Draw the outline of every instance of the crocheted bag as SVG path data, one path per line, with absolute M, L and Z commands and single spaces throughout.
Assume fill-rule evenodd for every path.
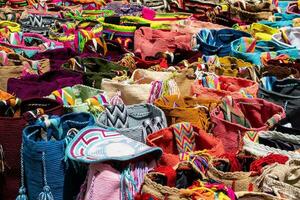
M 246 131 L 254 131 L 267 130 L 272 127 L 281 119 L 285 117 L 285 113 L 282 107 L 262 99 L 258 99 L 240 98 L 234 99 L 230 97 L 226 97 L 218 107 L 211 111 L 211 122 L 213 123 L 213 127 L 212 132 L 215 137 L 219 138 L 223 142 L 225 151 L 229 153 L 235 153 L 242 148 L 242 140 L 244 135 Z
M 282 80 L 278 80 L 274 77 L 262 77 L 258 93 L 258 97 L 267 100 L 283 107 L 287 114 L 288 114 L 300 106 L 300 80 L 296 79 L 288 78 Z
M 61 70 L 57 71 L 50 71 L 40 76 L 32 75 L 20 78 L 21 79 L 13 78 L 8 79 L 8 83 L 7 90 L 9 93 L 14 94 L 21 99 L 25 99 L 35 97 L 43 97 L 51 94 L 51 92 L 60 88 L 71 86 L 78 84 L 82 84 L 83 80 L 82 74 L 76 72 L 72 72 Z
M 211 155 L 218 156 L 224 153 L 223 145 L 220 140 L 210 135 L 189 123 L 184 122 L 182 123 L 178 123 L 173 125 L 168 128 L 163 129 L 153 133 L 147 136 L 147 144 L 154 147 L 159 147 L 163 149 L 163 155 L 160 161 L 161 165 L 171 166 L 175 166 L 179 161 L 184 159 L 184 153 L 193 153 L 197 154 L 197 151 L 201 151 L 204 150 Z
M 294 47 L 286 47 L 279 45 L 276 43 L 272 41 L 268 41 L 258 40 L 258 41 L 252 38 L 243 37 L 241 38 L 236 40 L 231 43 L 231 55 L 238 58 L 243 59 L 243 60 L 260 66 L 261 64 L 261 59 L 262 55 L 266 54 L 270 54 L 270 58 L 272 54 L 273 55 L 287 54 L 288 55 L 292 58 L 296 59 L 298 56 L 298 50 Z
M 259 74 L 260 76 L 259 71 L 256 67 L 256 66 L 250 63 L 237 58 L 228 56 L 223 57 L 219 57 L 214 55 L 212 56 L 203 56 L 200 62 L 196 62 L 191 64 L 192 68 L 195 64 L 197 67 L 196 73 L 197 75 L 197 70 L 200 71 L 214 72 L 216 75 L 221 75 L 235 77 L 248 79 L 253 81 L 258 82 Z
M 3 194 L 0 190 L 0 199 L 13 199 L 16 197 L 20 180 L 19 173 L 20 175 L 20 150 L 22 138 L 21 137 L 21 133 L 23 129 L 30 119 L 35 117 L 25 113 L 28 111 L 34 111 L 29 113 L 33 115 L 37 114 L 37 109 L 41 109 L 44 111 L 42 113 L 61 115 L 63 111 L 62 105 L 55 101 L 50 99 L 34 98 L 36 99 L 29 99 L 24 101 L 19 104 L 14 104 L 14 109 L 13 107 L 8 108 L 12 115 L 5 116 L 4 117 L 1 112 L 0 122 L 0 139 L 5 155 L 5 162 L 7 167 L 4 178 L 5 183 L 3 185 Z M 5 103 L 5 105 L 13 100 L 20 101 L 15 99 L 11 96 L 10 98 L 6 99 L 2 99 L 1 103 Z M 11 113 L 12 108 L 15 110 Z M 4 110 L 0 109 L 2 113 L 2 111 Z
M 73 58 L 71 58 L 68 63 L 62 66 L 69 71 L 74 71 L 79 72 L 83 74 L 84 82 L 84 84 L 93 87 L 97 88 L 101 88 L 102 79 L 104 78 L 108 78 L 110 79 L 119 76 L 127 74 L 128 68 L 119 65 L 107 60 L 102 58 L 90 57 L 83 58 L 77 57 Z
M 27 59 L 22 56 L 18 54 L 12 53 L 7 53 L 3 51 L 0 51 L 0 57 L 1 55 L 0 64 L 0 89 L 4 91 L 8 90 L 7 89 L 7 83 L 9 78 L 17 78 L 33 74 L 40 75 L 50 70 L 50 64 L 49 60 L 45 59 L 41 60 L 37 60 L 35 61 Z
M 300 195 L 299 182 L 299 164 L 300 166 L 299 160 L 292 160 L 294 159 L 290 160 L 285 164 L 280 164 L 276 163 L 271 166 L 267 166 L 265 167 L 262 175 L 257 179 L 256 183 L 264 193 L 271 193 L 275 194 L 278 198 L 283 199 L 295 200 L 299 199 Z
M 48 97 L 49 98 L 54 99 L 60 103 L 63 104 L 66 112 L 88 112 L 92 113 L 95 117 L 106 109 L 103 107 L 108 104 L 108 99 L 107 99 L 104 91 L 83 85 L 78 84 L 80 85 L 75 85 L 71 87 L 66 87 L 52 92 Z
M 212 98 L 212 97 L 216 98 L 220 100 L 224 97 L 227 96 L 231 96 L 235 98 L 247 97 L 254 98 L 256 97 L 258 89 L 258 85 L 256 82 L 241 78 L 230 77 L 224 76 L 218 76 L 214 75 L 202 76 L 200 75 L 199 80 L 195 81 L 191 88 L 193 96 L 194 95 L 204 97 Z
M 207 173 L 207 176 L 212 179 L 216 181 L 224 184 L 227 186 L 232 188 L 235 192 L 244 191 L 248 191 L 252 192 L 255 191 L 259 191 L 257 187 L 256 187 L 254 183 L 257 177 L 257 172 L 249 170 L 249 167 L 252 161 L 253 161 L 257 158 L 253 157 L 247 157 L 237 156 L 237 160 L 238 160 L 245 170 L 241 171 L 235 171 L 229 170 L 227 171 L 220 168 L 219 170 L 219 167 L 225 164 L 226 165 L 232 165 L 228 159 L 224 158 L 214 158 L 210 161 Z
M 167 127 L 167 123 L 165 115 L 161 109 L 151 104 L 139 104 L 128 106 L 123 105 L 125 104 L 115 105 L 107 106 L 105 112 L 100 114 L 97 120 L 97 125 L 103 128 L 108 129 L 113 129 L 130 138 L 141 142 L 145 142 L 147 135 L 151 133 L 159 130 L 163 128 Z
M 61 43 L 53 40 L 51 40 L 39 34 L 33 33 L 13 32 L 15 33 L 10 33 L 9 37 L 5 38 L 0 41 L 0 45 L 3 46 L 13 49 L 16 53 L 21 54 L 22 54 L 26 57 L 30 58 L 34 56 L 36 53 L 41 52 L 48 51 L 46 50 L 53 49 L 62 48 L 65 46 Z
M 287 156 L 290 158 L 295 159 L 300 159 L 300 155 L 298 151 L 300 148 L 300 136 L 295 135 L 291 135 L 275 131 L 261 131 L 257 132 L 253 131 L 248 131 L 250 132 L 246 132 L 245 136 L 243 138 L 243 142 L 244 144 L 243 149 L 253 155 L 262 157 L 267 155 L 271 153 L 279 154 Z
M 152 103 L 156 99 L 162 96 L 176 94 L 189 95 L 190 88 L 191 84 L 194 80 L 188 78 L 187 75 L 191 73 L 191 70 L 185 70 L 182 72 L 173 74 L 169 72 L 158 72 L 138 69 L 133 72 L 131 79 L 123 81 L 112 80 L 104 79 L 103 83 L 101 88 L 105 91 L 107 91 L 108 97 L 111 98 L 116 92 L 120 91 L 123 100 L 126 105 L 141 103 Z
M 194 37 L 196 40 L 196 46 L 193 48 L 200 51 L 205 55 L 229 56 L 231 52 L 230 43 L 233 41 L 238 39 L 242 37 L 250 37 L 252 36 L 248 33 L 242 31 L 230 29 L 213 30 L 205 29 L 201 29 Z
M 93 116 L 87 113 L 71 113 L 60 117 L 56 116 L 45 116 L 39 119 L 32 125 L 26 127 L 23 131 L 23 141 L 21 151 L 21 166 L 22 176 L 20 192 L 19 193 L 20 197 L 27 194 L 29 200 L 42 199 L 55 199 L 59 200 L 68 199 L 73 199 L 78 193 L 80 185 L 83 183 L 85 176 L 84 170 L 80 170 L 80 166 L 65 159 L 65 150 L 67 145 L 76 134 L 79 131 L 87 126 L 94 124 Z
M 112 166 L 108 164 L 102 163 L 93 163 L 89 165 L 89 169 L 87 177 L 85 183 L 82 185 L 80 193 L 77 199 L 80 200 L 119 200 L 132 199 L 135 195 L 140 189 L 142 185 L 146 174 L 151 168 L 150 166 L 143 162 L 133 163 L 121 168 L 122 169 L 117 169 Z
M 174 95 L 166 95 L 154 101 L 154 104 L 163 110 L 167 118 L 168 124 L 169 126 L 176 123 L 183 122 L 189 122 L 203 130 L 207 132 L 210 127 L 209 112 L 218 105 L 219 101 L 214 99 L 198 97 L 196 98 L 188 96 Z

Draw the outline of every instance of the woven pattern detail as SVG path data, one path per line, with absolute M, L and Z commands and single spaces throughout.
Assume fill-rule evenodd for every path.
M 107 106 L 106 108 L 107 122 L 107 126 L 117 128 L 125 128 L 129 127 L 128 119 L 128 115 L 126 107 L 124 104 L 119 104 L 117 105 L 111 106 Z

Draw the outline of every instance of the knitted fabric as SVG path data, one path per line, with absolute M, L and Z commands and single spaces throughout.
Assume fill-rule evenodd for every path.
M 218 105 L 219 101 L 211 98 L 206 98 L 198 97 L 196 98 L 187 96 L 177 95 L 166 95 L 154 101 L 154 104 L 159 107 L 163 110 L 167 118 L 168 124 L 169 126 L 176 123 L 185 122 L 189 122 L 194 125 L 206 131 L 208 131 L 210 127 L 209 114 L 207 113 Z
M 212 122 L 214 126 L 212 130 L 213 135 L 221 139 L 224 145 L 225 149 L 228 153 L 235 153 L 242 148 L 242 139 L 246 131 L 252 130 L 253 131 L 267 130 L 272 127 L 281 119 L 285 117 L 285 113 L 282 107 L 278 106 L 274 104 L 261 99 L 235 98 L 228 97 L 223 100 L 223 104 L 211 111 L 210 115 Z

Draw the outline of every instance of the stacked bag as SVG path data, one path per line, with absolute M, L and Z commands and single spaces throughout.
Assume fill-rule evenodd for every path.
M 153 0 L 131 1 L 81 0 L 53 0 L 47 1 L 21 0 L 0 0 L 0 200 L 208 200 L 243 200 L 254 199 L 277 200 L 296 200 L 300 198 L 300 123 L 300 1 L 236 0 Z

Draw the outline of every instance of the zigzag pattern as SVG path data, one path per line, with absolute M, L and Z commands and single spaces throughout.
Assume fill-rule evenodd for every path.
M 175 135 L 177 148 L 179 152 L 190 152 L 195 150 L 195 136 L 193 128 L 191 124 L 186 122 L 182 123 L 179 123 L 172 126 L 173 127 L 174 135 Z
M 118 104 L 120 105 L 108 106 L 106 107 L 107 125 L 107 126 L 117 128 L 128 128 L 129 124 L 128 123 L 128 115 L 126 107 L 124 104 Z
M 38 27 L 43 27 L 43 17 L 38 15 L 30 15 L 28 16 L 31 26 Z

